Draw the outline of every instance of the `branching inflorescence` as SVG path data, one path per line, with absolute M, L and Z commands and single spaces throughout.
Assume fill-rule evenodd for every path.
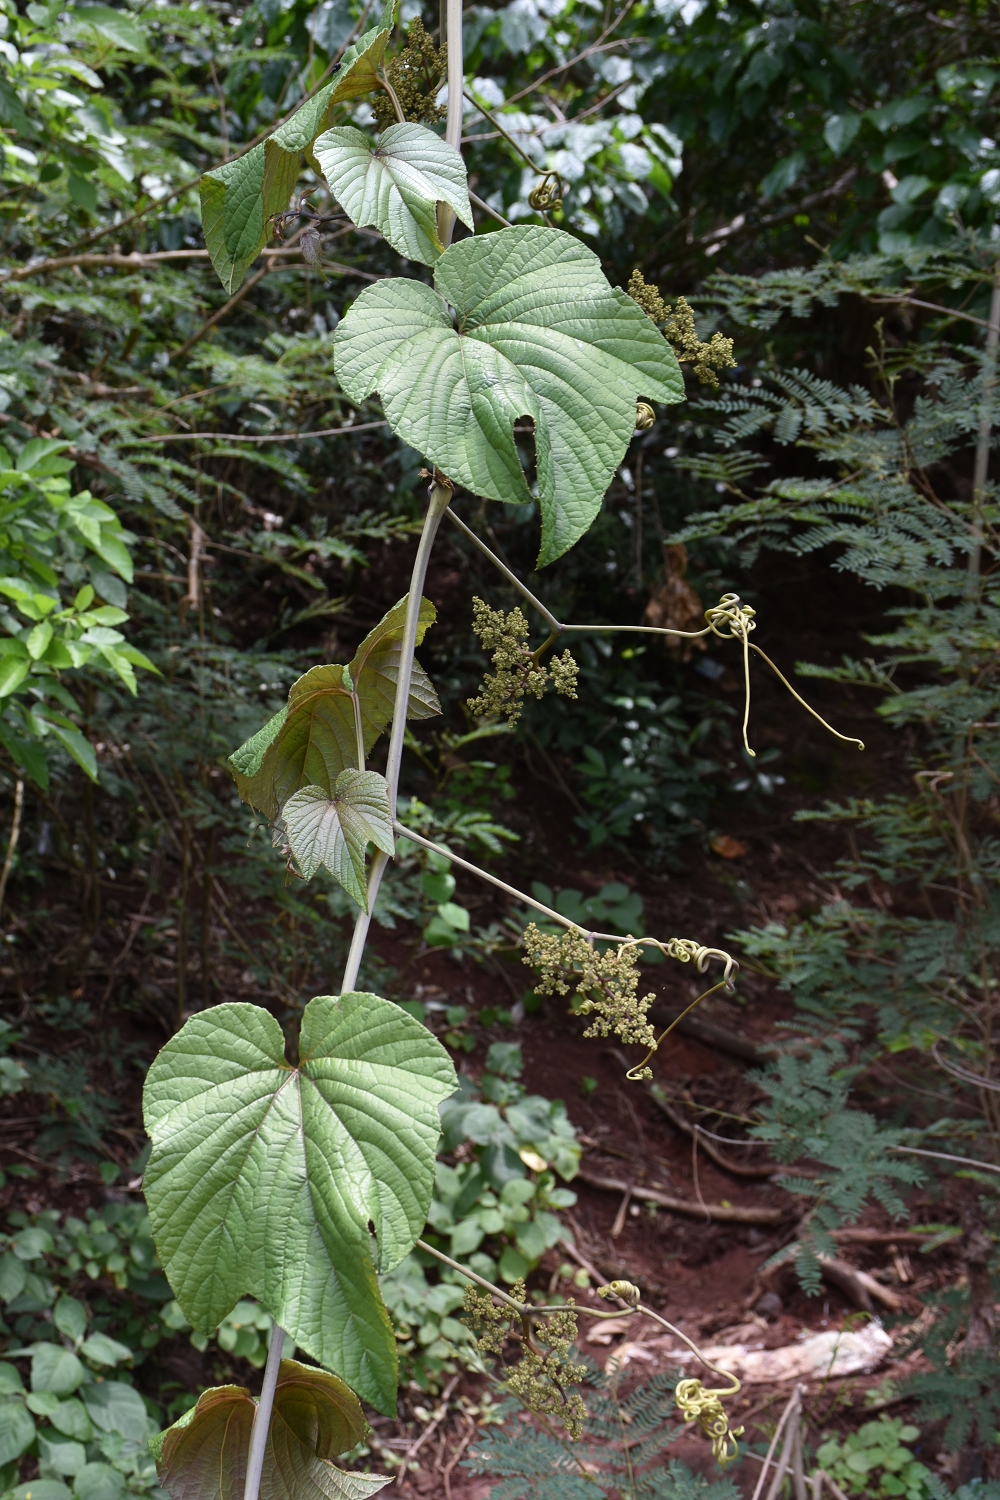
M 519 608 L 505 618 L 502 611 L 493 611 L 480 600 L 474 600 L 474 629 L 486 648 L 495 650 L 494 665 L 499 668 L 495 677 L 487 676 L 482 696 L 468 702 L 471 711 L 485 717 L 515 710 L 510 722 L 516 723 L 522 709 L 525 693 L 541 698 L 546 682 L 532 677 L 530 688 L 524 685 L 546 651 L 564 634 L 615 632 L 646 634 L 696 641 L 711 634 L 722 640 L 737 640 L 742 648 L 745 694 L 742 734 L 745 750 L 754 757 L 748 738 L 750 703 L 749 652 L 753 652 L 763 660 L 802 707 L 835 737 L 864 749 L 862 740 L 839 733 L 801 696 L 766 653 L 748 639 L 756 627 L 756 612 L 735 593 L 724 594 L 718 604 L 705 611 L 706 624 L 701 630 L 691 631 L 651 625 L 624 626 L 563 624 L 450 508 L 446 512 L 452 521 L 545 620 L 551 634 L 533 654 L 526 646 L 528 623 Z M 551 664 L 552 681 L 563 695 L 576 698 L 577 665 L 567 651 Z M 641 428 L 649 425 L 643 412 L 653 412 L 646 402 L 637 402 L 637 425 Z
M 426 31 L 420 18 L 416 16 L 410 25 L 406 47 L 386 64 L 385 75 L 392 92 L 378 95 L 372 100 L 372 108 L 379 131 L 387 128 L 397 121 L 395 105 L 397 101 L 405 120 L 430 125 L 444 118 L 444 110 L 437 104 L 437 96 L 447 74 L 447 46 L 436 48 L 432 37 Z
M 736 367 L 733 352 L 733 340 L 716 331 L 707 342 L 698 338 L 693 311 L 684 297 L 678 297 L 673 308 L 664 300 L 657 287 L 646 282 L 637 268 L 629 279 L 628 294 L 661 329 L 680 363 L 689 363 L 696 378 L 703 384 L 713 387 L 720 385 L 717 371 Z
M 587 1374 L 586 1366 L 572 1361 L 571 1352 L 577 1337 L 577 1314 L 572 1303 L 534 1322 L 526 1312 L 520 1315 L 505 1303 L 498 1306 L 490 1296 L 469 1285 L 465 1291 L 463 1323 L 476 1332 L 479 1351 L 501 1357 L 509 1334 L 516 1331 L 522 1343 L 522 1355 L 516 1365 L 506 1368 L 500 1390 L 519 1399 L 528 1411 L 561 1424 L 572 1439 L 581 1436 L 588 1411 L 581 1395 L 566 1388 L 579 1384 Z M 518 1280 L 512 1288 L 512 1299 L 524 1306 L 527 1293 L 524 1280 Z
M 525 961 L 538 975 L 535 990 L 542 995 L 567 995 L 572 991 L 581 998 L 576 1013 L 596 1016 L 583 1035 L 590 1038 L 616 1034 L 624 1044 L 646 1047 L 645 1059 L 626 1073 L 630 1082 L 650 1079 L 649 1058 L 679 1021 L 707 997 L 722 988 L 733 990 L 733 980 L 739 966 L 725 951 L 708 948 L 689 939 L 671 938 L 666 941 L 630 937 L 603 952 L 595 946 L 595 936 L 573 926 L 560 937 L 542 932 L 531 922 L 523 934 Z M 644 945 L 680 962 L 693 962 L 698 972 L 703 974 L 713 958 L 724 963 L 723 978 L 696 998 L 657 1038 L 646 1016 L 656 997 L 651 993 L 639 998 L 637 965 Z
M 607 1036 L 613 1032 L 627 1045 L 639 1045 L 651 1050 L 656 1046 L 655 1031 L 646 1016 L 656 997 L 652 992 L 640 998 L 638 992 L 639 976 L 637 967 L 640 951 L 637 946 L 625 944 L 602 952 L 579 931 L 570 930 L 557 937 L 540 931 L 534 922 L 524 931 L 525 963 L 535 970 L 537 977 L 535 988 L 538 994 L 566 996 L 571 990 L 580 998 L 577 1013 L 594 1016 L 584 1033 L 587 1038 Z
M 492 609 L 477 596 L 473 601 L 473 629 L 484 649 L 493 653 L 494 674 L 485 674 L 481 695 L 468 701 L 471 713 L 484 718 L 506 716 L 511 728 L 519 721 L 526 695 L 540 700 L 550 682 L 560 696 L 577 699 L 578 666 L 568 649 L 552 660 L 547 668 L 539 662 L 544 647 L 533 653 L 527 646 L 528 620 L 518 606 L 509 613 Z

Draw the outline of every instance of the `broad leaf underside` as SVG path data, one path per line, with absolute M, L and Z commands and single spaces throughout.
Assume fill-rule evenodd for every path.
M 379 1411 L 395 1410 L 396 1353 L 392 1328 L 379 1294 L 376 1270 L 389 1270 L 405 1258 L 424 1225 L 431 1194 L 439 1127 L 438 1104 L 456 1088 L 455 1070 L 444 1048 L 420 1023 L 389 1002 L 368 993 L 311 999 L 303 1014 L 298 1068 L 285 1062 L 283 1033 L 268 1012 L 249 1004 L 223 1004 L 191 1019 L 163 1049 L 148 1072 L 144 1095 L 145 1124 L 154 1145 L 143 1183 L 157 1247 L 176 1297 L 192 1325 L 206 1332 L 216 1327 L 243 1295 L 256 1295 L 307 1354 L 338 1373 Z
M 388 1477 L 350 1473 L 336 1468 L 330 1461 L 356 1445 L 368 1431 L 358 1399 L 336 1376 L 292 1360 L 282 1360 L 275 1394 L 272 1421 L 261 1480 L 260 1500 L 364 1500 L 392 1482 Z M 203 1391 L 195 1407 L 155 1440 L 153 1448 L 159 1478 L 172 1500 L 243 1500 L 250 1437 L 257 1403 L 246 1388 L 230 1385 Z
M 377 75 L 394 22 L 396 0 L 387 0 L 380 21 L 346 51 L 334 78 L 269 137 L 248 152 L 205 175 L 200 182 L 203 232 L 214 268 L 227 292 L 234 292 L 242 283 L 249 267 L 272 236 L 274 215 L 285 211 L 299 175 L 302 152 L 309 153 L 316 136 L 329 127 L 335 106 L 362 96 L 380 87 Z
M 272 821 L 277 818 L 290 798 L 305 787 L 318 787 L 332 799 L 337 778 L 348 768 L 358 769 L 353 703 L 340 663 L 312 668 L 291 686 L 287 705 L 229 759 L 241 798 Z M 404 596 L 363 641 L 347 671 L 359 700 L 366 755 L 392 719 L 407 601 Z M 407 717 L 418 721 L 442 712 L 433 685 L 421 667 L 414 662 Z M 422 600 L 417 637 L 418 645 L 437 616 L 433 604 Z
M 684 397 L 683 380 L 673 352 L 646 314 L 623 292 L 607 284 L 596 256 L 566 232 L 525 225 L 461 241 L 447 250 L 435 266 L 435 290 L 415 281 L 391 279 L 365 289 L 335 332 L 337 377 L 350 398 L 359 402 L 378 390 L 392 430 L 460 485 L 491 499 L 522 504 L 531 500 L 512 430 L 520 418 L 533 421 L 542 539 L 539 566 L 559 557 L 589 528 L 634 432 L 637 397 L 676 402 Z
M 474 229 L 464 164 L 458 150 L 428 129 L 415 123 L 400 123 L 387 128 L 374 144 L 366 134 L 352 126 L 330 129 L 315 142 L 314 153 L 333 193 L 357 227 L 375 226 L 399 253 L 414 261 L 432 265 L 443 252 L 436 221 L 436 203 L 447 203 L 463 223 Z
M 309 785 L 289 798 L 282 811 L 281 823 L 302 876 L 309 880 L 322 864 L 364 911 L 368 910 L 365 876 L 365 857 L 369 841 L 386 854 L 393 855 L 395 851 L 391 811 L 386 780 L 378 773 L 345 769 L 338 777 L 331 797 L 321 788 Z

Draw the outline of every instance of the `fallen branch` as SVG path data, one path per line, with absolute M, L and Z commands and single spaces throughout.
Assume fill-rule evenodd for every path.
M 873 1302 L 877 1301 L 894 1313 L 900 1312 L 905 1306 L 903 1299 L 880 1283 L 868 1273 L 853 1267 L 843 1260 L 820 1256 L 819 1263 L 824 1278 L 849 1296 L 856 1306 L 867 1312 L 874 1312 Z
M 754 1208 L 708 1203 L 703 1206 L 694 1201 L 676 1197 L 654 1188 L 632 1186 L 621 1180 L 597 1176 L 581 1169 L 577 1174 L 577 1179 L 593 1187 L 621 1195 L 630 1191 L 632 1198 L 646 1201 L 696 1219 L 704 1220 L 706 1212 L 716 1221 L 764 1225 L 777 1225 L 788 1217 L 787 1210 L 779 1208 Z
M 851 1226 L 831 1231 L 831 1239 L 838 1244 L 856 1244 L 863 1245 L 900 1244 L 927 1245 L 934 1237 L 932 1233 L 907 1230 L 884 1231 Z M 961 1235 L 956 1235 L 953 1239 L 949 1239 L 946 1243 L 954 1243 Z

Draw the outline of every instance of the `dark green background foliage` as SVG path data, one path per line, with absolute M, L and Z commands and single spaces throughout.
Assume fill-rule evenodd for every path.
M 439 616 L 420 651 L 445 713 L 416 731 L 403 769 L 409 825 L 529 884 L 573 885 L 532 853 L 538 809 L 556 804 L 569 869 L 607 858 L 647 896 L 688 875 L 726 828 L 822 839 L 814 891 L 792 916 L 766 921 L 734 885 L 732 950 L 791 997 L 795 1018 L 760 1089 L 754 1136 L 770 1143 L 802 1218 L 792 1252 L 810 1290 L 830 1233 L 873 1201 L 898 1216 L 916 1179 L 943 1231 L 986 1234 L 987 1272 L 938 1306 L 919 1398 L 960 1448 L 993 1442 L 995 1347 L 960 1345 L 993 1274 L 1000 1130 L 996 1071 L 996 967 L 1000 953 L 999 502 L 995 454 L 977 491 L 975 447 L 996 416 L 996 365 L 984 342 L 1000 260 L 999 19 L 988 3 L 659 0 L 618 10 L 514 0 L 464 13 L 468 86 L 535 166 L 470 105 L 464 149 L 474 192 L 513 222 L 539 222 L 527 199 L 541 171 L 559 173 L 564 195 L 550 222 L 581 237 L 621 287 L 634 269 L 695 308 L 700 333 L 732 336 L 739 365 L 637 436 L 584 540 L 537 576 L 538 512 L 457 498 L 464 516 L 565 621 L 698 627 L 699 612 L 731 588 L 759 610 L 758 642 L 777 636 L 823 713 L 877 746 L 864 758 L 832 741 L 768 688 L 752 724 L 753 762 L 740 751 L 736 655 L 597 634 L 578 646 L 580 699 L 531 702 L 515 735 L 468 714 L 484 665 L 470 627 L 472 593 L 509 610 L 515 597 L 457 532 L 444 533 L 428 586 Z M 237 799 L 225 758 L 284 703 L 290 683 L 316 662 L 344 661 L 403 592 L 423 505 L 422 456 L 390 437 L 376 397 L 355 406 L 334 377 L 332 333 L 367 284 L 399 267 L 384 241 L 349 226 L 308 164 L 298 186 L 323 221 L 310 253 L 263 257 L 234 298 L 220 288 L 203 247 L 196 182 L 279 123 L 324 77 L 363 20 L 355 1 L 68 8 L 0 3 L 0 771 L 7 810 L 22 783 L 24 816 L 5 901 L 0 1093 L 40 1122 L 10 1182 L 34 1160 L 102 1164 L 107 1184 L 139 1157 L 135 1086 L 153 1051 L 189 1013 L 224 999 L 266 999 L 294 1033 L 306 999 L 335 987 L 354 908 L 324 872 L 300 884 Z M 457 1104 L 430 1221 L 440 1240 L 513 1278 L 537 1262 L 572 1191 L 512 1165 L 526 1141 L 569 1178 L 576 1144 L 556 1105 L 521 1090 L 515 1056 L 494 1054 L 482 1092 Z M 154 1420 L 178 1414 L 172 1385 L 141 1366 L 184 1319 L 159 1297 L 143 1222 L 115 1212 L 97 1233 L 118 1300 L 89 1296 L 85 1220 L 6 1226 L 52 1240 L 0 1262 L 35 1279 L 5 1297 L 5 1336 L 24 1346 L 62 1295 L 86 1300 L 90 1326 L 133 1350 L 115 1379 L 161 1392 Z M 399 938 L 525 979 L 505 911 L 469 914 L 444 863 L 410 845 L 382 893 L 361 985 L 407 1000 Z M 412 1375 L 431 1389 L 470 1355 L 455 1288 L 413 1253 L 384 1288 Z M 511 1011 L 480 1016 L 461 1004 L 422 1013 L 454 1053 L 513 1034 Z M 558 1469 L 562 1456 L 512 1453 L 502 1433 L 482 1454 L 511 1498 Z M 85 1462 L 109 1467 L 137 1494 L 154 1483 L 135 1455 L 91 1435 Z M 247 1303 L 246 1325 L 219 1336 L 259 1363 L 266 1316 Z M 662 1391 L 633 1415 L 654 1464 Z M 644 1479 L 694 1497 L 689 1475 Z M 614 1415 L 597 1388 L 594 1432 Z M 366 102 L 340 123 L 371 124 Z

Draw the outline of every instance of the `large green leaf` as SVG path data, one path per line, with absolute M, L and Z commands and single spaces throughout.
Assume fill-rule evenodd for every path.
M 391 1482 L 388 1477 L 348 1473 L 336 1468 L 329 1461 L 361 1441 L 368 1430 L 357 1396 L 335 1376 L 291 1360 L 282 1360 L 275 1394 L 272 1421 L 261 1481 L 260 1500 L 317 1500 L 327 1496 L 345 1500 L 364 1500 Z M 195 1407 L 151 1442 L 160 1481 L 173 1500 L 242 1500 L 248 1451 L 256 1403 L 245 1388 L 231 1385 L 203 1391 Z
M 378 73 L 395 20 L 396 0 L 386 0 L 379 21 L 346 50 L 331 82 L 306 102 L 275 134 L 275 138 L 284 149 L 309 152 L 314 138 L 332 124 L 333 110 L 338 105 L 382 89 Z
M 228 293 L 240 287 L 250 266 L 272 235 L 274 215 L 285 211 L 299 175 L 301 153 L 309 151 L 316 136 L 330 125 L 335 106 L 379 88 L 377 75 L 394 21 L 396 0 L 387 0 L 380 21 L 347 50 L 333 79 L 271 135 L 243 155 L 207 173 L 200 181 L 203 233 L 215 269 Z
M 36 1431 L 34 1420 L 22 1401 L 18 1399 L 9 1399 L 0 1404 L 0 1465 L 6 1465 L 19 1458 L 35 1439 Z
M 309 785 L 293 795 L 284 806 L 281 816 L 289 845 L 303 876 L 309 880 L 321 864 L 325 866 L 344 889 L 364 910 L 368 910 L 365 870 L 366 849 L 369 841 L 386 854 L 394 854 L 392 817 L 386 780 L 375 772 L 349 769 L 340 772 L 331 797 L 321 788 Z
M 226 291 L 232 293 L 241 285 L 249 267 L 272 235 L 274 215 L 286 209 L 300 171 L 299 154 L 282 150 L 271 137 L 260 143 L 244 155 L 213 170 L 201 179 L 200 187 L 203 233 L 213 265 Z
M 286 704 L 265 725 L 238 748 L 229 758 L 231 766 L 237 777 L 248 781 L 254 777 L 260 768 L 267 750 L 286 720 L 288 711 Z
M 178 1302 L 195 1329 L 214 1330 L 243 1294 L 256 1296 L 309 1355 L 340 1374 L 360 1395 L 388 1414 L 395 1406 L 396 1352 L 393 1330 L 379 1293 L 375 1268 L 389 1270 L 403 1260 L 423 1227 L 431 1195 L 439 1127 L 438 1104 L 456 1088 L 455 1072 L 446 1051 L 426 1029 L 397 1006 L 368 993 L 311 999 L 302 1016 L 298 1067 L 285 1061 L 283 1033 L 270 1013 L 249 1004 L 222 1004 L 194 1017 L 162 1049 L 148 1072 L 144 1094 L 145 1124 L 153 1144 L 144 1184 L 157 1249 Z
M 374 143 L 365 133 L 351 126 L 330 129 L 315 141 L 314 154 L 337 200 L 357 227 L 375 226 L 399 253 L 414 261 L 433 265 L 444 249 L 437 232 L 436 204 L 447 203 L 463 223 L 474 230 L 466 172 L 460 152 L 435 133 L 416 123 L 398 123 L 385 130 Z
M 331 798 L 338 778 L 346 768 L 358 769 L 352 685 L 358 699 L 366 755 L 392 719 L 407 601 L 404 597 L 360 644 L 346 676 L 341 663 L 314 667 L 291 686 L 286 707 L 232 755 L 230 762 L 241 798 L 271 820 L 276 818 L 292 795 L 307 786 L 318 787 Z M 424 719 L 442 711 L 430 679 L 415 662 L 408 703 L 408 719 Z M 433 605 L 424 598 L 421 605 L 417 636 L 418 645 L 437 615 Z
M 534 421 L 538 498 L 543 518 L 540 566 L 561 555 L 589 528 L 634 432 L 637 396 L 673 403 L 683 398 L 683 380 L 673 352 L 646 314 L 624 293 L 606 283 L 597 256 L 565 232 L 524 225 L 458 242 L 439 259 L 434 273 L 436 291 L 415 280 L 388 279 L 363 291 L 336 330 L 336 373 L 349 398 L 360 401 L 378 390 L 391 428 L 454 481 L 483 496 L 510 503 L 532 500 L 514 441 L 513 428 L 519 418 Z

